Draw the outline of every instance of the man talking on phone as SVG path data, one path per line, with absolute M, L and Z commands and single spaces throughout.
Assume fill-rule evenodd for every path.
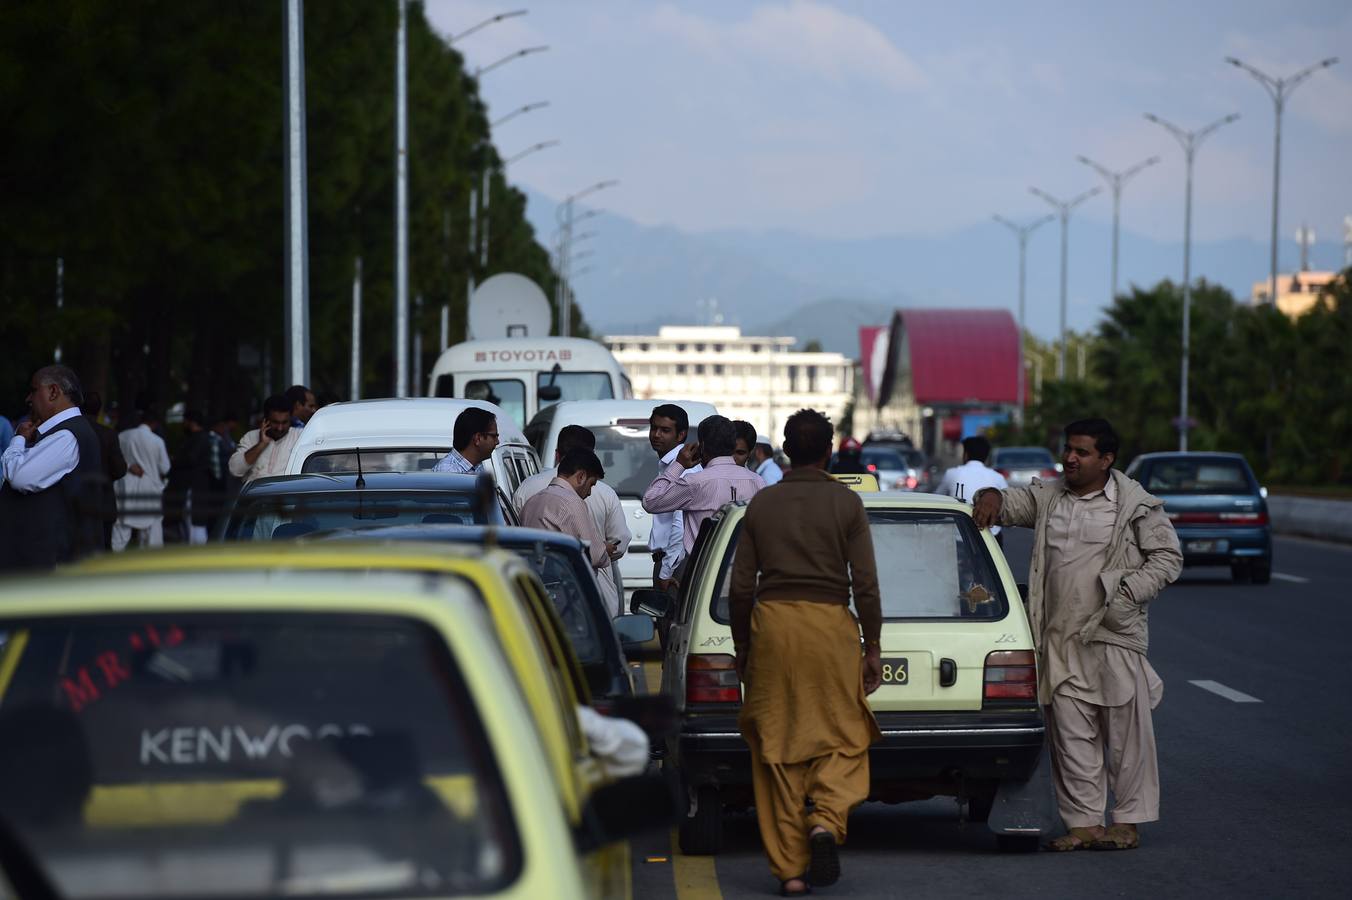
M 292 450 L 299 439 L 300 431 L 292 428 L 292 403 L 283 395 L 274 395 L 265 400 L 260 427 L 246 433 L 241 439 L 228 463 L 229 472 L 246 484 L 258 478 L 285 474 Z

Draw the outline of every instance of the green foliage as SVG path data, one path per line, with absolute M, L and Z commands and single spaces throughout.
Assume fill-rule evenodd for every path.
M 89 386 L 124 405 L 165 405 L 180 399 L 211 410 L 252 410 L 264 388 L 282 389 L 284 171 L 281 4 L 207 0 L 18 0 L 0 5 L 0 119 L 8 126 L 0 148 L 0 335 L 7 352 L 0 360 L 0 412 L 17 413 L 30 372 L 49 361 L 57 343 Z M 306 101 L 313 387 L 342 397 L 349 383 L 351 300 L 355 258 L 363 258 L 364 393 L 388 393 L 393 370 L 394 94 L 396 3 L 327 0 L 305 4 Z M 409 8 L 409 129 L 410 295 L 424 298 L 419 319 L 426 371 L 436 359 L 440 305 L 449 303 L 452 341 L 463 339 L 468 278 L 518 270 L 553 296 L 556 283 L 549 256 L 525 218 L 525 197 L 503 180 L 477 84 L 414 3 Z M 492 168 L 488 267 L 480 267 L 468 248 L 470 190 L 481 186 L 484 166 Z M 55 310 L 56 258 L 64 259 L 64 309 Z M 587 331 L 578 314 L 574 333 Z

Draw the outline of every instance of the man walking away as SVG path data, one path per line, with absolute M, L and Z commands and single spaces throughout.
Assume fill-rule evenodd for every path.
M 292 404 L 282 395 L 272 395 L 265 402 L 259 428 L 246 432 L 232 454 L 228 464 L 229 473 L 247 484 L 258 478 L 285 474 L 292 451 L 300 437 L 300 430 L 292 428 Z
M 1069 833 L 1049 843 L 1050 850 L 1132 849 L 1139 845 L 1138 824 L 1159 819 L 1159 777 L 1151 710 L 1160 702 L 1164 685 L 1147 660 L 1147 605 L 1179 575 L 1183 564 L 1178 539 L 1159 499 L 1147 493 L 1140 484 L 1113 469 L 1120 441 L 1108 421 L 1085 419 L 1066 427 L 1063 482 L 977 492 L 973 516 L 979 528 L 999 524 L 1036 528 L 1029 578 L 1028 614 L 1038 651 L 1039 699 L 1046 713 L 1058 807 Z M 1104 828 L 1108 789 L 1114 794 L 1113 825 Z
M 786 895 L 807 894 L 810 885 L 830 885 L 840 876 L 837 846 L 845 841 L 848 812 L 869 796 L 868 747 L 881 736 L 865 697 L 882 683 L 880 655 L 881 604 L 868 518 L 859 496 L 827 474 L 833 434 L 831 422 L 815 410 L 800 410 L 786 422 L 784 447 L 793 466 L 776 489 L 757 494 L 746 510 L 736 550 L 730 593 L 730 617 L 738 672 L 747 689 L 738 725 L 750 749 L 756 813 L 771 869 Z M 852 595 L 859 620 L 849 610 Z
M 954 497 L 961 501 L 971 503 L 977 492 L 985 488 L 1003 490 L 1008 487 L 1006 479 L 986 464 L 991 450 L 990 442 L 982 436 L 974 436 L 963 439 L 963 465 L 947 469 L 935 492 Z M 990 531 L 999 544 L 1003 547 L 1003 534 L 999 526 L 991 526 Z
M 119 442 L 128 464 L 128 474 L 117 483 L 119 517 L 113 528 L 111 549 L 115 552 L 124 551 L 134 536 L 141 547 L 159 547 L 163 545 L 163 495 L 171 465 L 164 439 L 153 430 L 161 423 L 155 410 L 146 410 L 141 414 L 139 424 L 120 433 Z
M 733 420 L 736 438 L 734 451 L 732 455 L 735 463 L 740 466 L 746 466 L 756 442 L 756 432 L 754 426 L 743 420 Z
M 625 556 L 632 537 L 621 502 L 613 488 L 603 481 L 597 481 L 585 502 L 605 543 L 612 563 Z M 519 485 L 510 501 L 519 519 L 527 501 L 545 489 L 557 475 L 559 463 L 566 454 L 577 447 L 595 451 L 596 437 L 590 430 L 580 425 L 569 425 L 560 430 L 556 444 L 554 466 L 529 477 Z M 611 565 L 609 569 L 611 576 L 609 584 L 602 582 L 603 593 L 617 615 L 622 614 L 623 584 L 618 565 Z
M 684 558 L 684 540 L 683 515 L 679 509 L 671 512 L 652 515 L 649 540 L 654 566 L 654 587 L 659 590 L 667 590 L 673 587 L 674 572 Z M 659 458 L 662 470 L 673 463 L 687 439 L 689 423 L 686 411 L 677 404 L 663 404 L 655 407 L 650 417 L 650 445 Z
M 548 486 L 525 503 L 521 516 L 521 524 L 526 527 L 540 528 L 573 536 L 587 545 L 586 550 L 599 586 L 610 580 L 608 569 L 611 564 L 610 553 L 585 502 L 597 482 L 604 477 L 604 470 L 595 452 L 576 446 L 560 459 L 557 473 Z M 612 609 L 619 605 L 611 598 Z
M 117 517 L 117 503 L 114 484 L 127 473 L 127 465 L 121 451 L 117 433 L 111 428 L 97 421 L 103 406 L 99 393 L 90 391 L 86 393 L 80 410 L 95 431 L 99 441 L 103 470 L 98 487 L 100 499 L 99 509 L 104 534 L 103 549 L 110 549 L 112 530 Z
M 782 480 L 784 473 L 775 459 L 772 443 L 769 437 L 764 435 L 757 435 L 755 445 L 752 452 L 751 465 L 768 487 L 778 483 Z
M 688 444 L 680 450 L 675 460 L 662 471 L 646 491 L 642 502 L 643 508 L 650 513 L 682 512 L 684 553 L 688 557 L 703 522 L 726 503 L 738 500 L 749 500 L 765 485 L 760 476 L 736 464 L 732 456 L 736 440 L 734 424 L 724 416 L 714 415 L 702 421 L 698 429 L 699 443 Z M 698 461 L 703 463 L 702 471 L 691 471 Z
M 453 449 L 435 465 L 433 471 L 463 474 L 480 474 L 483 470 L 483 463 L 490 458 L 500 439 L 495 415 L 491 411 L 476 407 L 467 407 L 458 415 L 453 428 Z
M 32 417 L 21 424 L 0 458 L 0 569 L 46 569 L 97 551 L 103 543 L 98 486 L 103 470 L 97 434 L 78 408 L 82 397 L 79 381 L 71 368 L 54 364 L 38 370 L 31 379 L 28 401 Z
M 293 385 L 285 391 L 284 395 L 291 405 L 291 424 L 293 428 L 303 429 L 307 424 L 319 407 L 314 393 L 304 385 Z

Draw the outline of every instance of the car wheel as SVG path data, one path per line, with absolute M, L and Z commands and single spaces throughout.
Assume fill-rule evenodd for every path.
M 678 840 L 681 851 L 688 855 L 715 855 L 720 851 L 723 835 L 723 804 L 718 789 L 713 787 L 700 787 L 695 794 L 696 806 L 694 813 L 683 820 L 678 830 Z
M 1041 839 L 1035 835 L 1011 834 L 998 834 L 996 837 L 999 850 L 1005 853 L 1029 853 L 1038 851 Z
M 1249 572 L 1250 580 L 1255 584 L 1268 584 L 1271 580 L 1271 569 L 1272 565 L 1270 557 L 1261 559 L 1255 560 L 1250 564 Z
M 989 819 L 995 800 L 995 793 L 993 790 L 988 793 L 977 794 L 969 797 L 966 817 L 968 821 L 976 823 L 984 823 Z

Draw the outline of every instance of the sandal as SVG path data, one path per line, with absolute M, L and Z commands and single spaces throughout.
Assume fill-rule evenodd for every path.
M 1139 845 L 1139 830 L 1133 825 L 1124 823 L 1111 825 L 1106 829 L 1102 837 L 1090 843 L 1090 850 L 1127 850 L 1136 849 Z
M 780 896 L 787 897 L 792 897 L 805 896 L 812 893 L 811 885 L 807 882 L 806 875 L 781 882 L 780 892 Z M 791 881 L 799 881 L 803 883 L 803 887 L 799 890 L 791 890 L 787 887 Z
M 1096 849 L 1094 845 L 1103 839 L 1103 835 L 1095 833 L 1094 829 L 1086 827 L 1069 828 L 1068 833 L 1047 843 L 1045 848 L 1053 852 L 1066 852 L 1092 849 Z
M 810 855 L 810 863 L 806 878 L 811 885 L 822 886 L 831 885 L 838 881 L 841 873 L 837 844 L 834 836 L 828 831 L 818 831 L 809 837 Z

